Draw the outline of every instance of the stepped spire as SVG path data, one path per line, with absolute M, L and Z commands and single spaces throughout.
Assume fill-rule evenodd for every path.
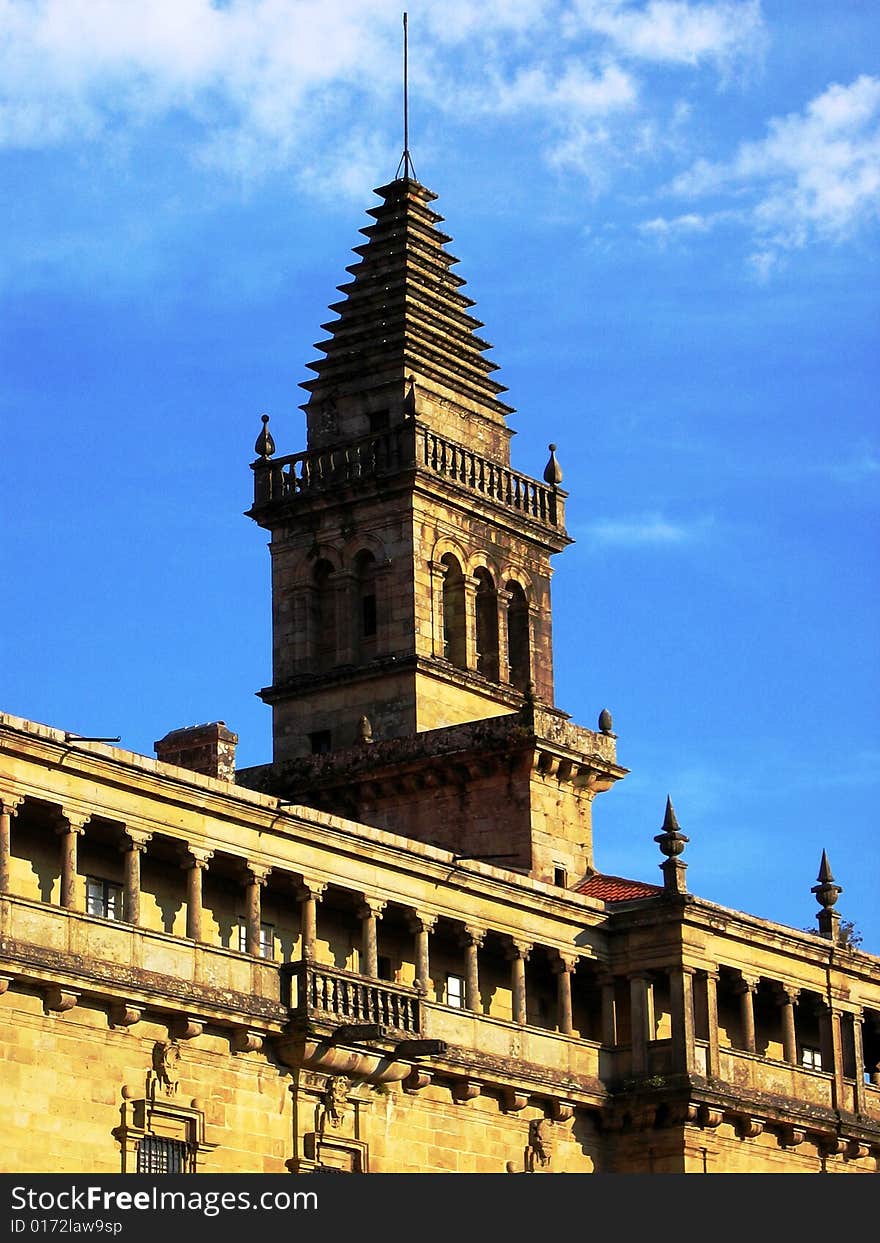
M 498 366 L 483 356 L 492 346 L 476 334 L 482 323 L 468 312 L 475 303 L 460 290 L 465 282 L 451 271 L 458 260 L 444 249 L 451 238 L 436 227 L 443 218 L 428 206 L 437 195 L 406 175 L 376 190 L 383 202 L 369 211 L 375 222 L 360 230 L 368 240 L 353 249 L 360 259 L 348 267 L 353 279 L 337 287 L 346 297 L 330 307 L 339 318 L 322 326 L 331 338 L 315 345 L 326 357 L 308 364 L 317 377 L 301 384 L 311 395 L 303 407 L 308 417 L 310 446 L 342 442 L 352 435 L 352 411 L 384 405 L 393 423 L 403 416 L 405 399 L 413 384 L 418 395 L 452 403 L 464 413 L 487 420 L 508 436 L 504 417 L 513 411 L 497 397 L 506 389 L 490 377 Z

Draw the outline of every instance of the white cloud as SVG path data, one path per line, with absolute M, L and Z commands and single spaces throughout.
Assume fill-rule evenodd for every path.
M 880 79 L 864 74 L 848 85 L 832 84 L 801 112 L 770 120 L 763 140 L 742 143 L 730 161 L 715 164 L 702 159 L 672 183 L 671 192 L 685 198 L 732 195 L 747 205 L 744 210 L 758 241 L 750 262 L 764 276 L 778 263 L 781 252 L 801 248 L 818 239 L 837 242 L 850 238 L 864 224 L 880 216 Z
M 640 233 L 661 238 L 666 238 L 672 235 L 682 233 L 698 233 L 708 231 L 712 223 L 710 218 L 696 213 L 688 213 L 672 218 L 659 216 L 643 222 L 638 226 Z
M 656 546 L 679 545 L 693 540 L 704 534 L 709 523 L 705 519 L 686 524 L 671 520 L 658 513 L 623 519 L 600 519 L 586 527 L 585 534 L 599 544 L 627 546 L 652 545 Z
M 760 54 L 764 46 L 764 26 L 759 0 L 718 0 L 714 2 L 690 3 L 685 0 L 651 0 L 646 4 L 634 4 L 627 0 L 576 0 L 571 27 L 580 26 L 607 37 L 621 54 L 641 60 L 693 66 L 705 61 L 723 64 Z

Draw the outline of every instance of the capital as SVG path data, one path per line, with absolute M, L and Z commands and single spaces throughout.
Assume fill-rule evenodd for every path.
M 462 931 L 461 936 L 463 941 L 466 946 L 473 946 L 477 948 L 481 947 L 486 934 L 486 930 L 473 925 L 465 925 Z
M 526 942 L 515 938 L 511 938 L 509 943 L 505 948 L 506 956 L 513 961 L 518 960 L 527 961 L 533 947 L 532 943 Z
M 243 869 L 245 880 L 247 884 L 256 884 L 260 886 L 266 885 L 268 878 L 272 871 L 272 867 L 268 866 L 246 863 Z
M 423 913 L 416 910 L 412 910 L 407 913 L 406 920 L 410 931 L 414 933 L 430 933 L 436 925 L 437 921 L 437 916 Z
M 187 845 L 184 851 L 184 856 L 181 865 L 184 870 L 198 869 L 199 870 L 208 868 L 209 861 L 213 858 L 214 851 L 198 847 L 194 847 Z
M 0 814 L 15 816 L 17 815 L 19 806 L 24 802 L 25 796 L 22 794 L 15 793 L 6 788 L 0 788 Z
M 127 852 L 131 851 L 142 852 L 146 851 L 147 845 L 151 840 L 153 835 L 149 832 L 132 828 L 125 826 L 122 835 L 122 840 L 119 847 L 122 852 Z
M 357 908 L 357 916 L 363 920 L 371 918 L 381 919 L 383 912 L 387 905 L 386 901 L 363 896 Z
M 321 901 L 324 893 L 327 887 L 327 883 L 315 880 L 311 878 L 303 877 L 294 886 L 296 897 L 303 902 L 311 900 L 317 901 Z
M 551 970 L 556 974 L 567 974 L 572 972 L 577 968 L 578 955 L 564 953 L 561 951 L 557 950 L 557 956 L 551 962 Z
M 83 834 L 86 826 L 91 817 L 90 813 L 63 806 L 57 810 L 60 822 L 56 827 L 56 833 L 60 835 L 71 834 Z

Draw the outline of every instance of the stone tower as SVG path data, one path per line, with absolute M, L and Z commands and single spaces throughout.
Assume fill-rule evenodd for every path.
M 531 781 L 554 779 L 553 812 L 542 810 L 544 837 L 571 837 L 565 849 L 547 848 L 537 874 L 579 877 L 591 868 L 589 801 L 618 776 L 611 732 L 577 730 L 554 706 L 549 559 L 571 542 L 565 530 L 561 473 L 552 451 L 542 482 L 511 470 L 509 414 L 475 318 L 432 206 L 435 194 L 407 175 L 383 187 L 339 301 L 308 383 L 306 452 L 278 458 L 266 424 L 255 446 L 253 519 L 272 534 L 273 683 L 259 693 L 273 710 L 273 764 L 239 778 L 413 836 L 513 860 L 528 871 L 536 868 Z M 513 768 L 522 768 L 523 840 L 512 850 L 502 824 L 477 832 L 480 805 L 491 815 L 499 800 L 516 802 L 509 780 Z M 515 748 L 542 731 L 569 751 L 553 757 Z M 462 821 L 462 784 L 485 786 L 476 802 L 470 789 L 471 825 Z M 439 756 L 455 753 L 456 764 L 445 768 Z

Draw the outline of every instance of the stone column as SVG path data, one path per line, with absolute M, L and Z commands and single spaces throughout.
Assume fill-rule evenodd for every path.
M 436 923 L 436 916 L 430 916 L 414 910 L 409 916 L 408 923 L 411 931 L 415 933 L 415 984 L 425 992 L 429 989 L 430 977 L 429 935 Z
M 676 965 L 668 970 L 670 993 L 672 1046 L 673 1067 L 688 1074 L 692 1073 L 695 1067 L 695 1035 L 693 997 L 693 983 L 694 969 L 684 965 Z
M 562 1034 L 571 1035 L 573 1031 L 572 993 L 571 984 L 572 974 L 576 968 L 577 961 L 576 957 L 558 952 L 557 958 L 552 962 L 552 969 L 557 977 L 557 1027 Z
M 602 1044 L 610 1048 L 616 1047 L 618 1041 L 615 979 L 611 974 L 604 973 L 599 976 L 598 982 L 601 988 L 601 1036 Z
M 361 974 L 374 978 L 378 978 L 378 959 L 377 920 L 381 918 L 386 902 L 364 897 L 357 911 L 358 915 L 362 922 Z
M 481 1012 L 481 1003 L 479 986 L 478 951 L 484 940 L 485 931 L 471 926 L 466 926 L 464 930 L 465 958 L 465 1005 L 468 1010 L 477 1013 Z
M 863 1011 L 859 1009 L 851 1014 L 852 1026 L 854 1059 L 855 1063 L 854 1069 L 855 1081 L 853 1106 L 855 1114 L 860 1115 L 866 1113 L 865 1072 L 865 1062 L 863 1038 Z
M 141 854 L 145 852 L 148 843 L 152 837 L 151 833 L 131 828 L 126 826 L 123 831 L 120 849 L 123 853 L 124 875 L 123 915 L 126 922 L 136 926 L 140 925 L 141 915 L 140 908 L 141 886 Z
M 334 594 L 337 623 L 337 664 L 355 664 L 359 657 L 361 619 L 360 614 L 360 602 L 357 591 L 358 582 L 355 574 L 348 570 L 340 570 L 330 576 L 329 581 Z
M 637 972 L 629 975 L 630 989 L 631 1031 L 631 1068 L 633 1076 L 642 1076 L 648 1073 L 648 1049 L 651 975 L 647 972 Z
M 297 886 L 296 891 L 300 904 L 301 949 L 302 959 L 314 959 L 316 955 L 317 931 L 317 903 L 321 900 L 327 884 L 304 878 Z
M 261 909 L 261 889 L 266 883 L 272 868 L 248 863 L 245 868 L 245 906 L 246 928 L 245 952 L 249 955 L 256 957 L 260 955 L 260 933 L 262 920 Z
M 792 1065 L 798 1065 L 798 1058 L 796 1034 L 794 1011 L 794 1005 L 799 995 L 800 989 L 780 984 L 777 989 L 776 1000 L 780 1008 L 783 1052 L 783 1060 Z
M 213 855 L 213 851 L 187 846 L 182 866 L 187 874 L 186 923 L 186 937 L 199 942 L 202 938 L 202 918 L 203 908 L 202 875 Z
M 508 607 L 511 594 L 499 586 L 497 590 L 498 638 L 498 675 L 500 684 L 509 684 L 510 678 L 508 624 Z
M 740 997 L 740 1015 L 743 1045 L 743 1049 L 751 1053 L 756 1053 L 753 995 L 759 981 L 759 977 L 751 977 L 740 973 L 740 978 L 733 987 Z
M 527 1021 L 527 1003 L 525 965 L 532 947 L 531 944 L 513 938 L 507 950 L 507 955 L 511 962 L 512 1021 L 523 1026 Z
M 446 568 L 441 561 L 431 560 L 429 564 L 431 577 L 432 615 L 432 653 L 435 658 L 443 658 L 445 651 L 445 628 L 443 590 Z
M 477 667 L 476 620 L 476 597 L 478 586 L 478 579 L 464 572 L 463 577 L 464 601 L 465 646 L 465 658 L 467 671 L 475 671 Z
M 707 1076 L 711 1078 L 720 1076 L 720 1064 L 717 993 L 718 972 L 706 971 L 705 976 L 708 1042 L 707 1051 Z
M 10 888 L 11 845 L 11 819 L 17 815 L 17 810 L 24 800 L 24 796 L 15 794 L 5 791 L 0 791 L 0 893 L 8 893 Z
M 840 1013 L 831 1007 L 827 1001 L 822 1000 L 816 1005 L 819 1018 L 822 1068 L 832 1072 L 832 1109 L 847 1109 L 843 1069 L 843 1057 L 841 1033 Z
M 84 833 L 86 823 L 91 817 L 87 814 L 62 808 L 60 812 L 62 823 L 57 829 L 61 845 L 61 868 L 60 901 L 61 906 L 70 910 L 82 909 L 78 900 L 77 875 L 77 838 Z

